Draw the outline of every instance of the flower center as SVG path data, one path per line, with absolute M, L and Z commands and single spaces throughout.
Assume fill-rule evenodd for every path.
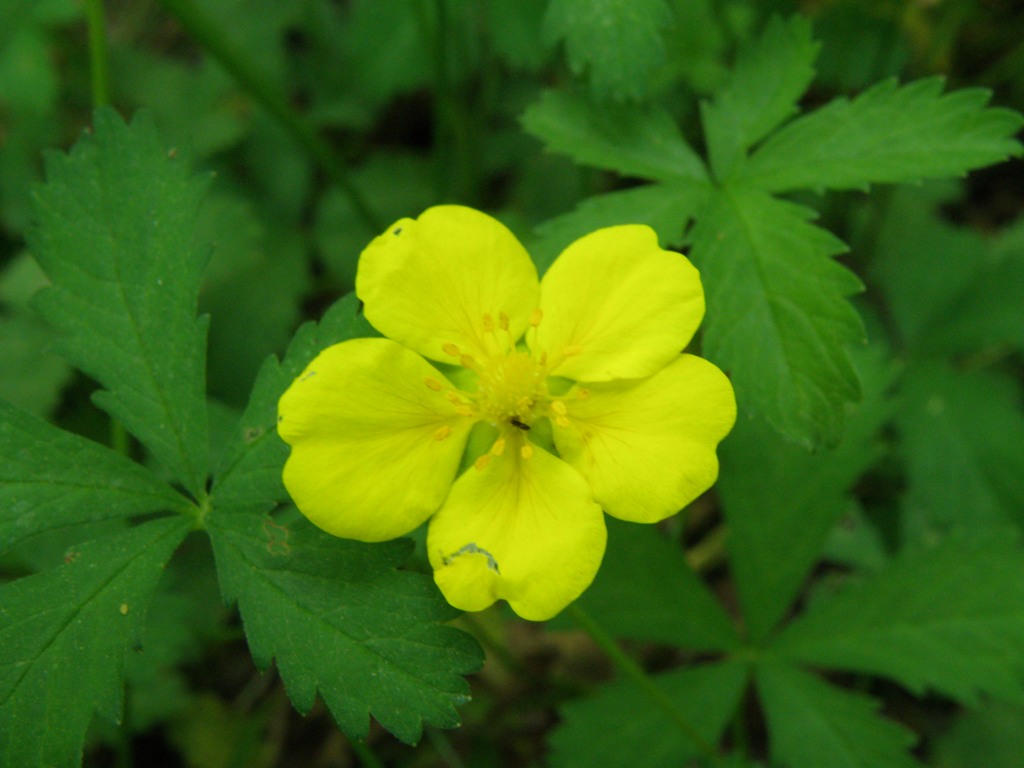
M 493 358 L 479 368 L 478 402 L 481 416 L 497 424 L 510 424 L 521 429 L 528 429 L 535 416 L 535 406 L 546 402 L 548 394 L 544 367 L 525 352 L 511 351 L 503 357 Z

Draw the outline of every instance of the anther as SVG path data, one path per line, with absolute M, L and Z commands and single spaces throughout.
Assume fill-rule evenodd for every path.
M 560 427 L 564 428 L 568 428 L 570 426 L 570 422 L 566 416 L 556 416 L 555 420 L 555 424 Z
M 482 470 L 487 467 L 491 460 L 491 454 L 484 454 L 476 459 L 474 463 L 474 467 L 478 470 Z
M 475 361 L 473 357 L 467 354 L 462 354 L 459 359 L 459 364 L 464 367 L 468 369 L 473 369 L 475 366 Z
M 457 414 L 465 417 L 469 417 L 474 415 L 474 411 L 472 407 L 468 405 L 459 405 L 454 409 Z
M 567 357 L 576 355 L 580 354 L 583 350 L 582 345 L 576 344 L 565 346 L 562 350 L 562 354 Z
M 431 377 L 424 378 L 425 385 L 430 389 L 434 391 L 440 391 L 442 388 L 442 384 L 437 380 Z
M 441 441 L 447 438 L 452 432 L 451 426 L 445 425 L 438 428 L 434 433 L 434 440 Z
M 581 400 L 584 400 L 590 397 L 590 390 L 583 388 L 577 389 L 576 397 Z
M 455 405 L 463 404 L 463 400 L 457 393 L 453 392 L 448 392 L 445 396 L 448 401 Z
M 507 314 L 503 311 L 499 313 L 499 324 L 502 330 L 507 331 L 509 330 L 510 324 L 509 318 Z
M 495 326 L 493 317 L 489 314 L 485 313 L 483 316 L 483 327 L 484 331 L 489 333 L 494 331 Z
M 506 442 L 504 438 L 500 438 L 495 441 L 489 452 L 492 456 L 500 456 L 504 453 Z
M 529 322 L 532 327 L 537 327 L 542 320 L 543 314 L 542 310 L 539 307 L 534 309 L 531 315 Z
M 529 443 L 525 443 L 520 449 L 520 453 L 522 458 L 527 460 L 531 458 L 533 454 L 533 447 Z
M 458 346 L 453 343 L 447 343 L 442 346 L 442 351 L 451 356 L 457 357 L 461 354 Z
M 567 413 L 567 409 L 563 401 L 556 400 L 551 403 L 551 410 L 560 416 L 565 416 Z

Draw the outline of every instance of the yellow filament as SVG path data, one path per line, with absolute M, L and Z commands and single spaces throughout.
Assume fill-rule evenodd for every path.
M 562 354 L 567 357 L 576 355 L 580 354 L 583 350 L 582 345 L 576 344 L 568 345 L 563 348 Z
M 509 331 L 510 325 L 509 316 L 503 311 L 499 313 L 499 322 L 501 329 L 505 331 Z
M 543 312 L 539 307 L 534 309 L 531 315 L 529 322 L 532 327 L 537 327 L 541 321 L 543 316 Z
M 489 314 L 483 314 L 483 327 L 484 331 L 489 333 L 494 331 L 495 325 L 493 317 Z
M 461 416 L 469 417 L 474 415 L 474 410 L 471 406 L 467 405 L 459 405 L 455 407 L 455 413 Z

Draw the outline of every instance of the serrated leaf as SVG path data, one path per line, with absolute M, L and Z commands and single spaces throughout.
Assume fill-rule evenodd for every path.
M 379 335 L 362 316 L 358 299 L 351 293 L 334 303 L 318 323 L 307 323 L 296 332 L 282 362 L 272 356 L 264 362 L 253 388 L 248 405 L 218 465 L 213 488 L 214 505 L 244 504 L 269 508 L 288 497 L 280 477 L 289 450 L 276 433 L 278 400 L 293 380 L 320 351 L 328 346 L 353 338 Z
M 981 532 L 1008 522 L 1024 527 L 1024 412 L 1019 381 L 991 371 L 956 371 L 945 363 L 918 361 L 907 367 L 903 382 L 902 405 L 896 422 L 902 438 L 901 451 L 906 466 L 908 487 L 905 502 L 907 524 L 918 528 L 917 537 L 929 537 L 951 528 L 964 527 Z
M 773 765 L 787 768 L 920 768 L 921 764 L 910 756 L 907 751 L 916 739 L 905 727 L 877 716 L 878 702 L 867 696 L 837 688 L 802 670 L 782 664 L 761 663 L 755 673 L 757 690 L 766 714 Z
M 100 445 L 61 430 L 0 400 L 0 551 L 43 531 L 105 519 L 180 509 L 187 506 L 186 500 L 147 470 Z
M 736 64 L 727 83 L 716 93 L 713 101 L 702 105 L 701 115 L 711 164 L 717 178 L 723 180 L 727 178 L 746 150 L 765 136 L 780 123 L 797 112 L 797 102 L 809 85 L 814 75 L 813 65 L 820 46 L 812 40 L 810 23 L 799 15 L 785 21 L 775 16 L 757 40 L 740 48 Z
M 164 566 L 190 528 L 191 521 L 183 516 L 150 521 L 127 531 L 83 544 L 68 553 L 64 566 L 0 586 L 0 645 L 4 650 L 0 665 L 0 766 L 7 768 L 47 765 L 79 765 L 86 731 L 94 713 L 119 723 L 123 706 L 122 684 L 126 652 L 140 640 L 146 610 Z
M 846 298 L 862 289 L 859 278 L 831 258 L 846 248 L 836 237 L 810 223 L 815 214 L 811 210 L 750 188 L 728 186 L 715 194 L 698 219 L 692 238 L 691 258 L 701 271 L 708 306 L 702 346 L 705 355 L 732 376 L 741 413 L 761 415 L 789 438 L 808 446 L 835 443 L 842 434 L 844 403 L 859 397 L 859 383 L 848 356 L 847 344 L 864 341 L 862 321 Z
M 571 702 L 561 709 L 562 723 L 552 732 L 550 763 L 553 768 L 578 768 L 582 766 L 600 766 L 604 768 L 632 768 L 638 764 L 638 752 L 642 754 L 643 768 L 676 768 L 701 755 L 699 749 L 659 707 L 629 680 L 603 686 L 595 696 Z M 665 693 L 707 743 L 717 744 L 726 725 L 738 706 L 747 681 L 747 667 L 741 663 L 727 662 L 663 673 L 651 677 L 652 682 Z
M 707 181 L 707 172 L 702 160 L 685 141 L 668 113 L 655 107 L 620 107 L 605 105 L 598 109 L 581 97 L 549 90 L 525 111 L 520 120 L 525 130 L 545 143 L 548 150 L 569 155 L 582 164 L 616 171 L 622 175 L 657 180 Z
M 620 99 L 639 99 L 647 95 L 652 73 L 665 59 L 662 32 L 672 21 L 672 13 L 664 0 L 550 0 L 544 19 L 544 35 L 551 43 L 564 39 L 570 67 L 578 76 L 588 72 L 592 91 L 599 96 Z
M 371 545 L 327 536 L 297 515 L 280 523 L 251 509 L 215 510 L 207 520 L 224 597 L 238 602 L 251 652 L 260 669 L 275 660 L 294 707 L 307 713 L 319 692 L 343 730 L 352 738 L 366 738 L 370 714 L 403 742 L 416 743 L 425 724 L 452 728 L 459 720 L 455 706 L 469 699 L 469 688 L 462 675 L 475 671 L 483 660 L 471 636 L 443 624 L 458 613 L 444 602 L 429 576 L 395 570 L 410 553 L 411 542 L 404 540 Z
M 1004 532 L 981 539 L 955 535 L 929 550 L 908 552 L 895 559 L 891 567 L 862 583 L 851 585 L 830 600 L 820 600 L 777 637 L 772 652 L 795 661 L 893 678 L 916 694 L 932 689 L 965 703 L 974 703 L 980 694 L 1020 697 L 1024 673 L 1024 552 L 1015 537 Z
M 579 599 L 580 604 L 605 629 L 618 637 L 659 642 L 702 651 L 723 651 L 735 648 L 739 641 L 734 625 L 718 601 L 693 571 L 680 548 L 672 544 L 653 527 L 626 523 L 607 517 L 609 544 L 596 580 Z
M 126 426 L 187 489 L 198 497 L 204 487 L 207 470 L 207 436 L 204 374 L 206 323 L 196 319 L 196 301 L 207 254 L 193 247 L 193 227 L 206 182 L 192 174 L 186 162 L 169 154 L 149 121 L 139 117 L 128 127 L 112 109 L 97 110 L 94 133 L 83 137 L 68 155 L 50 155 L 47 165 L 47 183 L 36 191 L 37 224 L 31 241 L 33 253 L 54 285 L 37 296 L 40 313 L 63 335 L 58 351 L 105 387 L 93 397 L 98 404 Z
M 565 248 L 575 240 L 600 228 L 622 224 L 646 224 L 655 230 L 662 247 L 682 244 L 686 228 L 703 204 L 712 188 L 704 183 L 688 183 L 679 181 L 671 184 L 653 184 L 591 197 L 584 200 L 572 211 L 544 222 L 536 229 L 540 238 L 530 243 L 529 251 L 541 275 Z
M 894 80 L 883 81 L 850 101 L 842 97 L 791 123 L 772 135 L 751 157 L 741 173 L 746 182 L 776 192 L 800 189 L 862 189 L 873 183 L 902 182 L 961 175 L 971 169 L 996 163 L 1020 152 L 1021 146 L 1013 137 L 1023 123 L 1020 115 L 1012 110 L 986 107 L 991 92 L 978 88 L 961 89 L 942 95 L 943 78 L 927 78 L 899 87 Z
M 1019 224 L 994 239 L 966 227 L 953 226 L 938 213 L 943 196 L 932 189 L 898 189 L 891 197 L 879 230 L 871 273 L 884 292 L 903 341 L 915 354 L 960 354 L 976 352 L 983 347 L 1010 344 L 1024 350 L 1024 306 L 1019 299 L 1024 292 L 1024 224 Z
M 731 567 L 746 626 L 755 642 L 763 639 L 786 612 L 814 564 L 819 560 L 828 535 L 850 504 L 848 492 L 862 472 L 879 458 L 881 451 L 876 436 L 895 408 L 886 394 L 894 373 L 882 350 L 870 350 L 857 355 L 858 369 L 864 381 L 865 399 L 851 411 L 844 440 L 834 448 L 811 453 L 785 440 L 761 421 L 740 417 L 733 431 L 720 447 L 722 469 L 717 488 L 724 508 L 729 532 L 727 543 Z

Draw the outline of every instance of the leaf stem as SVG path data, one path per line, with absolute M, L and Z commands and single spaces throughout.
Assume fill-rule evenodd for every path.
M 353 208 L 366 225 L 374 231 L 381 231 L 385 225 L 353 182 L 345 166 L 333 148 L 288 102 L 280 91 L 245 53 L 231 43 L 213 21 L 191 0 L 158 0 L 161 4 L 202 47 L 259 103 L 273 116 L 307 154 L 347 196 Z
M 92 103 L 94 108 L 110 105 L 110 97 L 109 61 L 106 28 L 105 12 L 103 0 L 85 0 L 85 11 L 87 23 Z
M 687 736 L 704 756 L 715 766 L 721 765 L 718 752 L 712 744 L 705 739 L 684 714 L 679 710 L 666 693 L 659 688 L 633 659 L 623 652 L 615 641 L 577 602 L 570 605 L 566 610 L 572 618 L 595 642 L 609 657 L 618 670 L 632 681 L 677 727 L 683 734 Z
M 358 757 L 361 763 L 364 768 L 384 768 L 383 764 L 376 757 L 365 742 L 358 739 L 353 738 L 348 740 L 351 747 Z

